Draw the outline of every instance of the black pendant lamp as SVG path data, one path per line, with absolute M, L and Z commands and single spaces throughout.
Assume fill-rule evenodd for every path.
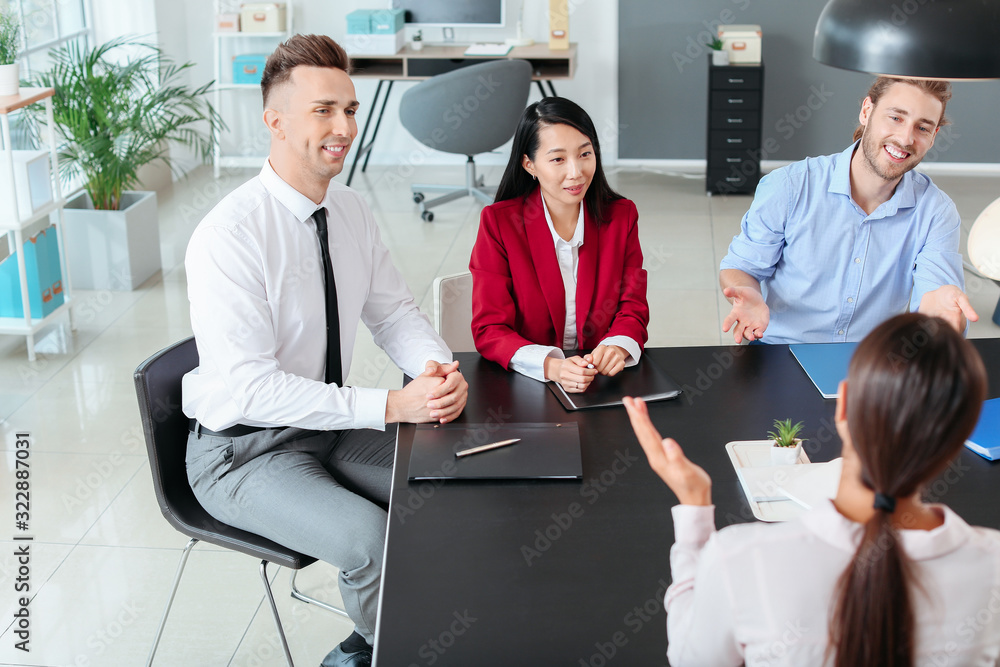
M 819 62 L 839 68 L 877 74 L 948 79 L 969 79 L 1000 78 L 1000 0 L 830 0 L 822 12 L 816 25 L 813 56 Z

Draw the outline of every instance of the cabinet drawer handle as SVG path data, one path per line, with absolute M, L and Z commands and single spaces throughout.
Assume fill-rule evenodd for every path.
M 743 143 L 743 142 L 742 138 L 735 137 L 729 137 L 726 139 L 727 143 L 734 144 L 739 144 Z
M 729 157 L 725 159 L 727 163 L 738 163 L 742 160 L 739 158 Z
M 742 118 L 727 118 L 726 121 L 729 123 L 740 124 L 744 121 L 743 120 Z
M 732 177 L 728 177 L 724 180 L 727 182 L 738 182 L 742 179 L 741 178 L 737 176 L 730 176 Z
M 730 104 L 740 104 L 744 103 L 744 102 L 743 98 L 728 98 L 727 101 Z
M 744 83 L 744 79 L 742 78 L 730 78 L 729 77 L 728 82 L 732 84 Z

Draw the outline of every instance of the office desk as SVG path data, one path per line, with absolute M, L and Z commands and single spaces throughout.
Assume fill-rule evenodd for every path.
M 352 79 L 378 79 L 378 85 L 370 108 L 379 110 L 370 140 L 366 141 L 373 114 L 368 115 L 360 136 L 346 183 L 350 186 L 358 162 L 363 155 L 362 172 L 366 170 L 371 150 L 380 127 L 386 105 L 395 81 L 418 81 L 476 63 L 502 59 L 516 59 L 529 61 L 533 69 L 533 79 L 536 83 L 543 98 L 549 94 L 556 96 L 553 80 L 571 80 L 575 72 L 577 45 L 573 42 L 567 50 L 551 50 L 544 44 L 512 48 L 505 56 L 464 56 L 467 45 L 427 45 L 418 51 L 413 50 L 408 42 L 398 54 L 384 55 L 351 55 Z M 542 82 L 547 82 L 549 89 L 547 94 Z M 385 94 L 381 95 L 385 83 Z
M 567 413 L 543 384 L 503 370 L 473 354 L 460 354 L 461 366 L 470 384 L 470 401 L 461 419 L 473 423 L 496 421 L 578 421 L 580 426 L 584 482 L 562 481 L 407 483 L 407 473 L 413 426 L 399 430 L 376 643 L 377 667 L 472 665 L 665 665 L 666 639 L 662 596 L 669 579 L 668 552 L 673 540 L 670 510 L 676 498 L 650 469 L 632 433 L 623 408 Z M 712 474 L 717 526 L 753 520 L 724 447 L 728 441 L 764 438 L 774 418 L 805 420 L 806 450 L 813 461 L 827 461 L 839 455 L 840 443 L 833 426 L 834 400 L 823 400 L 785 346 L 655 348 L 645 352 L 687 390 L 678 400 L 650 404 L 651 418 L 663 434 L 677 438 L 690 458 Z M 1000 528 L 1000 468 L 964 449 L 947 483 L 931 486 L 935 499 L 950 505 L 971 523 Z M 1000 338 L 975 341 L 991 373 L 989 397 L 1000 396 Z

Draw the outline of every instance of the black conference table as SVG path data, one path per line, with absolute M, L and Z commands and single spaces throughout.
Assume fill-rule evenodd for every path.
M 460 421 L 475 423 L 518 422 L 579 422 L 584 480 L 407 482 L 407 473 L 414 426 L 399 429 L 375 654 L 377 667 L 527 665 L 595 667 L 606 665 L 667 665 L 663 593 L 670 580 L 668 554 L 673 538 L 670 508 L 677 500 L 649 467 L 621 407 L 567 413 L 543 384 L 504 370 L 474 354 L 456 354 L 470 386 L 469 401 Z M 663 435 L 677 438 L 690 458 L 712 474 L 717 527 L 754 520 L 724 446 L 729 441 L 764 439 L 775 418 L 805 421 L 806 452 L 814 463 L 837 458 L 841 445 L 833 424 L 834 400 L 824 400 L 784 345 L 647 349 L 646 354 L 686 389 L 677 400 L 649 404 L 652 419 Z M 929 490 L 930 499 L 948 504 L 970 523 L 1000 528 L 1000 467 L 963 448 L 957 463 Z M 973 340 L 990 372 L 989 398 L 1000 395 L 1000 339 Z

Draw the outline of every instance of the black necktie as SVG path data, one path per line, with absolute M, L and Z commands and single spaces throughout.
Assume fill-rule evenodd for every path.
M 327 384 L 336 383 L 339 387 L 343 385 L 339 330 L 339 318 L 336 287 L 331 258 L 329 252 L 328 229 L 325 209 L 321 207 L 314 212 L 313 216 L 320 245 L 324 274 L 324 282 L 326 298 L 327 358 L 325 380 Z

